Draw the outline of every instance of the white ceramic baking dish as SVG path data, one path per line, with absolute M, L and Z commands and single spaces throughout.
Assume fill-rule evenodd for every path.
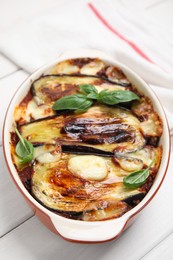
M 161 185 L 165 176 L 168 167 L 170 152 L 170 138 L 168 125 L 166 117 L 162 107 L 157 97 L 146 82 L 142 79 L 133 71 L 104 53 L 96 50 L 78 50 L 67 52 L 61 55 L 54 61 L 40 68 L 24 81 L 15 94 L 9 105 L 5 119 L 3 133 L 3 143 L 5 159 L 10 173 L 18 188 L 21 192 L 40 220 L 51 230 L 61 235 L 62 237 L 71 241 L 84 242 L 101 242 L 111 240 L 117 238 L 133 221 L 139 213 L 151 200 L 154 197 Z M 162 119 L 164 131 L 162 136 L 160 139 L 160 144 L 163 148 L 163 154 L 160 167 L 153 185 L 148 193 L 142 201 L 135 207 L 126 213 L 120 218 L 103 221 L 89 222 L 74 220 L 65 218 L 54 213 L 44 207 L 35 200 L 28 192 L 23 185 L 13 164 L 10 153 L 10 131 L 12 130 L 12 126 L 14 122 L 13 113 L 15 107 L 27 93 L 33 81 L 40 77 L 44 72 L 57 63 L 63 60 L 71 58 L 79 58 L 81 57 L 97 57 L 110 64 L 120 67 L 129 79 L 139 91 L 150 98 L 153 104 L 154 108 Z

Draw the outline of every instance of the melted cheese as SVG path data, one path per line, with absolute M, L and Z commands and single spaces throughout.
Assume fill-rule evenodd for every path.
M 113 85 L 108 83 L 104 83 L 100 85 L 95 85 L 95 87 L 99 93 L 103 90 L 110 90 L 108 91 L 112 90 L 110 91 L 119 90 L 126 90 L 126 89 L 122 87 L 117 85 Z
M 79 71 L 79 67 L 75 65 L 70 64 L 70 62 L 68 61 L 65 61 L 61 62 L 52 67 L 51 69 L 46 71 L 45 74 L 69 74 L 78 73 Z
M 155 113 L 150 113 L 148 116 L 148 120 L 143 121 L 140 125 L 142 131 L 145 136 L 161 136 L 162 132 L 162 124 L 158 117 L 159 116 Z
M 41 118 L 41 117 L 45 116 L 45 106 L 42 106 L 38 107 L 34 100 L 32 100 L 28 103 L 26 117 L 28 120 L 26 121 L 29 121 L 30 116 L 32 116 L 32 118 L 37 119 Z
M 90 75 L 95 75 L 105 66 L 103 62 L 99 60 L 98 60 L 91 62 L 83 66 L 80 71 L 81 74 Z
M 95 180 L 99 181 L 104 179 L 107 175 L 108 171 L 106 163 L 104 159 L 97 156 L 88 155 L 84 156 L 79 156 L 73 157 L 69 160 L 68 165 L 68 169 L 74 174 L 76 174 L 85 179 L 94 180 Z
M 39 163 L 49 163 L 57 161 L 59 158 L 60 160 L 60 154 L 54 154 L 50 153 L 46 152 L 48 153 L 44 153 L 40 155 L 36 158 Z
M 60 160 L 61 156 L 60 150 L 59 152 L 57 148 L 58 147 L 51 145 L 47 145 L 49 146 L 43 145 L 40 146 L 35 148 L 34 151 L 34 159 L 36 159 L 39 163 L 43 164 L 46 163 L 50 163 L 55 162 L 59 160 Z
M 141 160 L 136 159 L 138 158 L 133 158 L 135 159 L 128 157 L 125 158 L 121 157 L 123 158 L 117 157 L 119 158 L 115 158 L 115 161 L 117 161 L 122 169 L 129 172 L 133 172 L 141 170 L 143 167 L 143 161 Z

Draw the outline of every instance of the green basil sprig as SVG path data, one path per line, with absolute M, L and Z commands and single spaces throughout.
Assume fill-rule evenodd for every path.
M 93 101 L 87 98 L 88 97 L 82 94 L 73 94 L 75 95 L 65 96 L 56 101 L 52 107 L 55 110 L 67 110 L 65 109 L 71 110 L 75 110 L 77 112 L 83 112 L 87 110 L 88 108 L 92 106 L 93 102 Z
M 142 186 L 146 181 L 149 176 L 149 171 L 154 162 L 154 160 L 153 160 L 146 169 L 134 172 L 123 178 L 123 182 L 126 187 L 129 188 L 138 188 Z
M 20 158 L 19 162 L 23 164 L 27 163 L 28 162 L 32 161 L 34 152 L 34 148 L 32 144 L 33 143 L 28 142 L 25 138 L 24 139 L 16 128 L 15 127 L 15 131 L 19 138 L 20 139 L 16 146 L 16 150 L 15 148 L 16 153 L 19 157 Z
M 95 87 L 89 84 L 84 84 L 79 86 L 79 91 L 83 94 L 76 94 L 68 96 L 63 97 L 56 101 L 52 107 L 53 110 L 66 110 L 66 109 L 70 110 L 74 110 L 77 112 L 84 112 L 93 105 L 93 100 L 109 105 L 113 105 L 124 102 L 128 102 L 134 100 L 138 100 L 139 98 L 136 94 L 131 91 L 125 90 L 119 90 L 115 91 L 102 90 L 99 94 Z
M 122 91 L 124 90 L 110 91 L 104 90 L 100 92 L 98 97 L 98 101 L 109 105 L 114 105 L 119 103 L 128 102 L 130 101 L 139 99 L 139 98 L 136 94 L 131 91 L 126 91 L 128 90 Z
M 80 90 L 80 92 L 87 96 L 87 98 L 93 99 L 97 100 L 98 98 L 98 94 L 99 96 L 97 89 L 93 86 L 89 84 L 84 84 L 79 86 Z

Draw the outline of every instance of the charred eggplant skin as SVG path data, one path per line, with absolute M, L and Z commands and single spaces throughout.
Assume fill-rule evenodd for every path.
M 31 87 L 32 91 L 32 94 L 35 95 L 34 87 L 34 83 L 41 79 L 42 78 L 51 77 L 49 76 L 54 77 L 73 77 L 71 78 L 78 77 L 82 77 L 80 78 L 86 77 L 90 77 L 96 79 L 100 79 L 106 82 L 110 83 L 114 85 L 118 85 L 124 87 L 130 87 L 131 85 L 131 83 L 126 83 L 119 81 L 121 82 L 116 82 L 111 80 L 106 77 L 102 76 L 102 77 L 99 75 L 93 75 L 81 74 L 78 73 L 74 74 L 46 74 L 41 76 L 41 77 L 34 81 Z
M 137 204 L 145 197 L 146 193 L 140 193 L 129 197 L 125 199 L 124 198 L 124 203 L 125 201 L 128 205 L 132 206 L 135 206 Z
M 108 150 L 113 151 L 113 149 L 123 146 L 125 150 L 129 149 L 129 151 L 136 150 L 142 148 L 145 144 L 145 140 L 139 130 L 139 121 L 128 111 L 124 109 L 118 108 L 110 108 L 104 105 L 100 107 L 94 107 L 90 109 L 85 113 L 80 115 L 73 113 L 61 115 L 54 115 L 50 117 L 43 118 L 27 123 L 20 125 L 19 128 L 24 137 L 34 144 L 43 143 L 54 143 L 60 142 L 61 144 L 69 142 L 79 142 L 85 144 L 96 145 L 103 146 L 103 148 L 99 147 L 97 148 L 104 150 Z
M 114 157 L 114 153 L 113 152 L 105 151 L 91 147 L 86 146 L 72 145 L 62 145 L 61 148 L 62 148 L 62 152 L 65 153 L 78 154 L 83 155 L 81 154 L 86 155 L 94 155 L 106 157 Z

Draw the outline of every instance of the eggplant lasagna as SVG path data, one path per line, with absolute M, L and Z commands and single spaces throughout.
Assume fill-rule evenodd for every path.
M 19 138 L 15 131 L 11 132 L 11 153 L 13 162 L 24 185 L 34 198 L 47 208 L 56 213 L 68 218 L 87 221 L 94 221 L 105 220 L 119 217 L 136 205 L 142 200 L 152 185 L 159 168 L 162 155 L 162 148 L 159 143 L 163 128 L 161 119 L 155 111 L 149 98 L 141 93 L 131 83 L 121 69 L 108 64 L 97 58 L 82 58 L 66 60 L 57 64 L 32 83 L 29 91 L 14 110 L 15 127 L 23 138 L 32 144 L 34 149 L 32 161 L 22 163 L 16 151 Z M 73 110 L 53 110 L 53 105 L 60 99 L 67 96 L 78 94 L 81 84 L 91 84 L 99 93 L 105 91 L 130 91 L 136 94 L 139 99 L 120 103 L 116 105 L 105 104 L 95 100 L 88 110 L 78 113 Z M 132 173 L 144 171 L 146 168 L 149 174 L 144 183 L 137 187 L 127 187 L 122 180 Z

